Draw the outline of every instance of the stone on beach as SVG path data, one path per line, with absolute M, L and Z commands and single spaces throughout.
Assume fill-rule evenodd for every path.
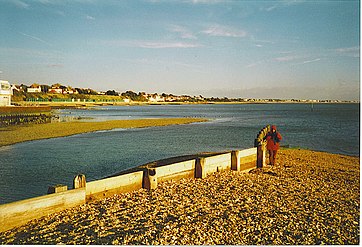
M 25 225 L 0 234 L 0 244 L 117 244 L 188 245 L 214 245 L 218 244 L 245 245 L 268 244 L 272 245 L 301 244 L 358 244 L 360 236 L 359 221 L 360 214 L 359 165 L 359 157 L 355 157 L 303 150 L 281 150 L 277 162 L 277 166 L 253 170 L 248 173 L 229 171 L 215 173 L 203 179 L 185 179 L 175 182 L 170 181 L 159 184 L 155 190 L 149 191 L 142 189 L 134 192 L 117 195 L 57 213 L 32 221 Z

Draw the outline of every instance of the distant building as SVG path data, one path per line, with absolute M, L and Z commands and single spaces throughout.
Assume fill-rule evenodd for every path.
M 63 89 L 59 88 L 50 88 L 48 92 L 51 93 L 55 93 L 62 94 L 63 93 Z
M 70 87 L 67 87 L 64 91 L 63 89 L 63 94 L 78 94 L 78 91 L 77 90 Z
M 61 85 L 62 84 L 57 83 L 55 84 L 54 84 L 49 88 L 48 93 L 52 93 L 63 94 L 64 90 L 65 92 L 66 87 Z
M 41 91 L 41 86 L 37 84 L 32 84 L 31 86 L 27 88 L 27 92 L 30 93 L 40 93 Z
M 11 100 L 12 90 L 9 82 L 8 81 L 4 81 L 0 80 L 0 106 L 10 106 L 11 104 Z
M 63 89 L 58 86 L 54 86 L 54 85 L 47 91 L 50 93 L 55 93 L 62 94 L 63 93 Z
M 165 98 L 161 96 L 160 96 L 157 94 L 151 94 L 150 96 L 149 94 L 148 101 L 151 102 L 164 102 L 165 100 Z

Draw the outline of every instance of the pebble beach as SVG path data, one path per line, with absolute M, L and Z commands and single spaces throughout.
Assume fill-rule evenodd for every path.
M 359 157 L 296 149 L 282 149 L 279 154 L 276 167 L 267 166 L 261 169 L 254 169 L 248 172 L 227 171 L 215 173 L 203 179 L 182 179 L 176 182 L 161 182 L 154 191 L 139 190 L 99 200 L 44 217 L 0 234 L 0 244 L 73 244 L 146 245 L 310 245 L 324 244 L 355 245 L 360 244 L 360 174 Z

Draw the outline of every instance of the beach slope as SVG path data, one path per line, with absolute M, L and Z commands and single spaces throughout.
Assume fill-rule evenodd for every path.
M 253 170 L 248 173 L 232 171 L 219 172 L 202 179 L 183 179 L 178 182 L 162 182 L 152 193 L 143 189 L 130 193 L 117 195 L 57 213 L 29 223 L 23 226 L 0 234 L 0 244 L 98 244 L 189 245 L 282 245 L 359 244 L 360 234 L 359 222 L 360 214 L 360 178 L 359 157 L 354 157 L 313 151 L 292 149 L 281 149 L 277 166 Z

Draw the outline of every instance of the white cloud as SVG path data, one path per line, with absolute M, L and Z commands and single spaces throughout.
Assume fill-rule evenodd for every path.
M 151 49 L 155 49 L 174 48 L 193 48 L 202 47 L 202 45 L 197 43 L 183 42 L 173 42 L 153 41 L 121 41 L 114 40 L 110 41 L 103 41 L 102 43 L 105 45 L 121 46 L 130 47 L 142 48 Z
M 272 11 L 276 9 L 287 7 L 300 4 L 306 2 L 303 0 L 283 0 L 285 1 L 275 2 L 277 3 L 273 2 L 272 1 L 273 5 L 267 7 L 263 7 L 260 9 L 268 12 Z
M 213 26 L 212 26 L 201 32 L 210 36 L 227 37 L 246 37 L 248 33 L 243 30 L 233 28 L 219 25 L 215 25 Z
M 298 56 L 289 55 L 287 56 L 279 57 L 275 58 L 276 61 L 281 62 L 286 62 L 295 60 L 299 58 Z
M 171 25 L 169 29 L 172 32 L 179 33 L 181 37 L 181 38 L 186 39 L 197 39 L 197 37 L 190 31 L 186 28 L 178 25 Z
M 293 64 L 296 65 L 300 65 L 310 63 L 317 62 L 321 60 L 321 58 L 320 58 L 305 60 L 306 59 L 310 58 L 309 56 L 293 55 L 287 55 L 285 56 L 274 58 L 275 61 L 282 62 L 291 62 L 296 61 L 297 63 Z M 297 62 L 299 61 L 297 60 L 301 61 L 302 62 Z
M 136 42 L 135 45 L 136 47 L 145 48 L 155 49 L 170 48 L 191 48 L 200 47 L 200 45 L 192 43 L 176 42 L 154 42 L 144 41 L 142 42 Z
M 95 17 L 88 15 L 86 15 L 86 19 L 89 20 L 95 20 Z
M 50 46 L 51 46 L 53 45 L 35 36 L 27 34 L 20 32 L 19 33 L 24 36 L 25 36 L 37 41 L 47 45 Z
M 64 57 L 64 53 L 55 50 L 51 51 L 37 50 L 32 49 L 16 48 L 1 48 L 0 46 L 0 54 L 2 54 L 19 58 L 28 57 L 34 58 L 34 57 L 38 58 L 51 59 L 63 59 Z
M 10 0 L 12 1 L 8 1 L 13 4 L 17 7 L 20 8 L 25 9 L 29 8 L 30 5 L 23 1 L 19 0 Z
M 259 62 L 252 63 L 245 66 L 247 68 L 252 68 L 257 66 L 261 64 L 263 62 L 261 61 L 257 61 Z
M 319 58 L 316 59 L 303 61 L 302 63 L 299 64 L 304 64 L 316 62 L 322 60 Z

